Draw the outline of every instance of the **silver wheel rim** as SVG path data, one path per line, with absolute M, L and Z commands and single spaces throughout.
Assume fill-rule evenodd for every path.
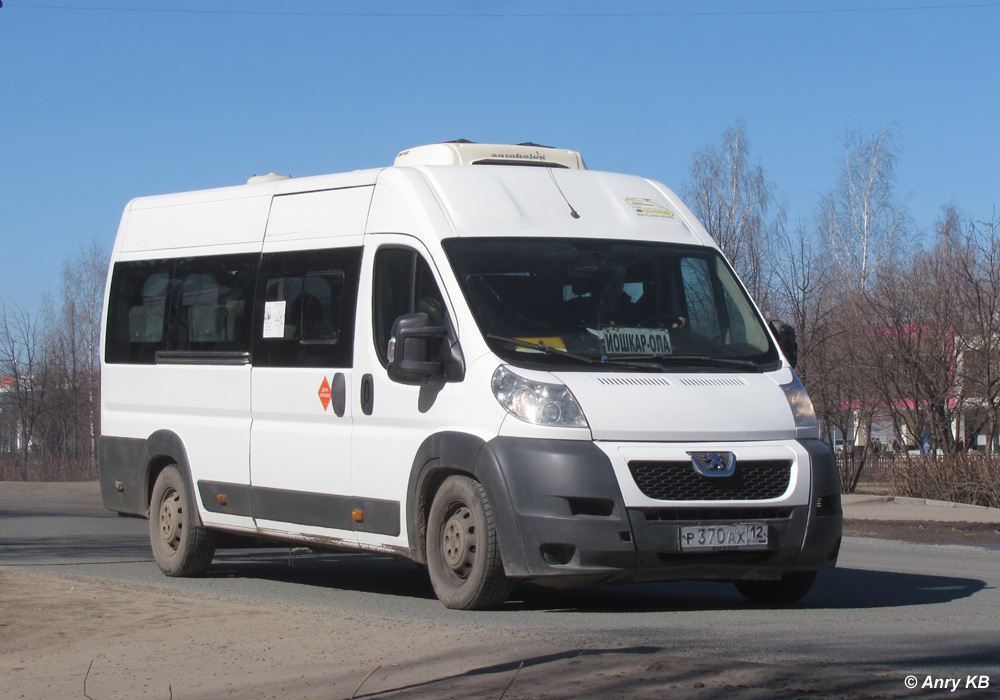
M 471 510 L 466 505 L 459 505 L 446 521 L 442 530 L 441 541 L 442 554 L 445 563 L 454 574 L 463 579 L 467 578 L 474 562 L 476 551 L 475 535 L 476 531 L 475 519 Z
M 182 507 L 180 501 L 180 493 L 173 489 L 169 489 L 164 495 L 161 501 L 159 512 L 159 529 L 162 542 L 173 552 L 176 552 L 180 544 L 182 527 Z

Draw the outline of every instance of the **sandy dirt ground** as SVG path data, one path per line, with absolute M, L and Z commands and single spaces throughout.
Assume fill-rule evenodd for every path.
M 243 604 L 227 600 L 173 595 L 161 590 L 36 573 L 9 567 L 0 570 L 0 698 L 88 698 L 92 700 L 209 698 L 335 700 L 343 698 L 396 698 L 548 700 L 579 698 L 661 699 L 666 698 L 734 698 L 744 700 L 779 698 L 906 698 L 897 674 L 884 678 L 866 676 L 861 682 L 849 667 L 784 665 L 718 660 L 706 655 L 693 656 L 658 647 L 626 646 L 583 636 L 552 639 L 543 633 L 463 630 L 452 625 L 417 624 L 357 614 L 348 617 L 311 609 Z
M 948 544 L 985 547 L 1000 550 L 1000 525 L 993 523 L 894 521 L 881 520 L 847 520 L 844 524 L 844 536 L 891 539 L 924 544 Z

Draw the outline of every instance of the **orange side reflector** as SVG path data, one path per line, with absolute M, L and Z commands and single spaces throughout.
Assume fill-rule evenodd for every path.
M 359 510 L 352 510 L 352 517 L 355 522 L 363 522 L 363 511 Z
M 227 496 L 224 494 L 217 494 L 217 500 L 219 504 L 219 505 L 226 506 L 227 504 Z

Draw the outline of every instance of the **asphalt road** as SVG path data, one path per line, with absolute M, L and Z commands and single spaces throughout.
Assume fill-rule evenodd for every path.
M 216 596 L 256 604 L 279 604 L 455 626 L 457 631 L 474 633 L 478 629 L 563 633 L 591 637 L 595 643 L 639 648 L 668 646 L 691 652 L 773 663 L 849 664 L 861 671 L 887 675 L 991 676 L 995 689 L 1000 683 L 1000 552 L 989 548 L 943 545 L 926 545 L 865 538 L 845 538 L 838 569 L 821 576 L 811 593 L 796 608 L 764 609 L 749 606 L 730 584 L 688 582 L 661 584 L 583 587 L 559 592 L 528 585 L 519 586 L 503 611 L 474 613 L 447 611 L 434 597 L 424 571 L 409 563 L 365 555 L 314 554 L 286 549 L 220 550 L 207 576 L 196 579 L 172 579 L 162 576 L 149 555 L 146 520 L 119 517 L 103 509 L 95 488 L 76 492 L 0 493 L 0 566 L 150 586 L 178 595 Z

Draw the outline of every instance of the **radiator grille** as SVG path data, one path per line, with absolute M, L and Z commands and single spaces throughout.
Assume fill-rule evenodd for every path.
M 646 497 L 658 500 L 690 501 L 697 500 L 762 500 L 780 497 L 789 487 L 792 462 L 785 460 L 738 461 L 735 473 L 728 477 L 706 477 L 695 471 L 691 462 L 635 461 L 629 462 L 629 468 L 638 487 Z

